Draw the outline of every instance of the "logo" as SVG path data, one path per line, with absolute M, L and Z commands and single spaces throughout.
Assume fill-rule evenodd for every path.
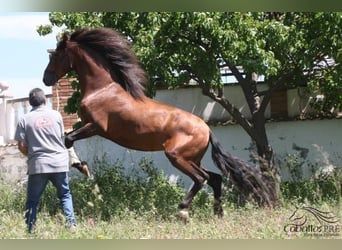
M 340 236 L 340 232 L 341 228 L 340 226 L 339 219 L 333 213 L 329 212 L 321 211 L 315 208 L 311 207 L 302 207 L 296 209 L 289 218 L 289 223 L 284 226 L 284 231 L 289 235 L 294 234 L 298 234 L 318 236 Z
M 48 117 L 39 117 L 39 118 L 35 120 L 35 127 L 36 129 L 45 128 L 52 127 L 53 125 L 53 121 Z

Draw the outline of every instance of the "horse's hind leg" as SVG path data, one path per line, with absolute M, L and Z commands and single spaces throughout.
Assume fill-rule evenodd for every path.
M 193 186 L 190 189 L 179 206 L 180 211 L 180 215 L 182 219 L 185 223 L 188 222 L 189 218 L 188 211 L 191 203 L 194 197 L 197 193 L 202 187 L 205 181 L 209 179 L 209 175 L 198 165 L 191 161 L 184 160 L 182 156 L 176 153 L 176 151 L 165 151 L 166 155 L 172 164 L 178 169 L 190 177 L 194 182 Z
M 223 209 L 221 203 L 222 184 L 222 176 L 218 174 L 208 171 L 206 171 L 209 176 L 209 178 L 207 184 L 212 187 L 214 194 L 214 214 L 218 216 L 219 218 L 223 217 Z
M 184 223 L 187 223 L 189 220 L 189 211 L 190 205 L 194 197 L 202 187 L 204 182 L 205 181 L 201 182 L 195 181 L 192 186 L 182 201 L 179 206 L 179 214 Z

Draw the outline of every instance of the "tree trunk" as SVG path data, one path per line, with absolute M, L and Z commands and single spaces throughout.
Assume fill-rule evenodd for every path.
M 258 157 L 257 158 L 261 174 L 261 178 L 266 190 L 262 188 L 266 194 L 261 200 L 264 205 L 273 207 L 278 205 L 280 194 L 280 177 L 274 162 L 274 155 L 273 150 L 268 141 L 265 125 L 265 112 L 267 104 L 269 103 L 271 94 L 274 89 L 270 89 L 261 102 L 260 94 L 257 89 L 257 74 L 249 74 L 244 78 L 236 67 L 230 65 L 233 74 L 239 82 L 242 89 L 251 112 L 252 118 L 250 122 L 238 109 L 224 97 L 223 90 L 219 88 L 217 94 L 215 91 L 202 81 L 198 81 L 202 88 L 203 94 L 211 98 L 223 106 L 242 127 L 256 144 Z
M 272 148 L 268 141 L 265 126 L 265 119 L 263 114 L 256 113 L 253 117 L 253 121 L 254 129 L 252 137 L 256 144 L 258 157 L 259 166 L 262 174 L 262 177 L 269 190 L 269 198 L 272 206 L 276 206 L 279 204 L 280 192 L 280 178 L 278 170 L 274 162 L 274 153 Z
M 259 111 L 254 113 L 251 123 L 243 116 L 239 110 L 226 99 L 222 95 L 218 96 L 215 92 L 203 89 L 203 93 L 222 105 L 242 127 L 250 136 L 255 143 L 257 148 L 257 160 L 259 163 L 260 171 L 261 169 L 262 181 L 266 184 L 267 190 L 268 202 L 260 202 L 264 205 L 274 207 L 278 205 L 280 192 L 280 178 L 276 167 L 274 161 L 273 148 L 269 145 L 265 127 L 265 122 L 264 113 Z M 241 204 L 245 203 L 244 199 L 248 199 L 246 198 L 250 195 L 246 193 L 241 189 L 243 195 L 242 199 Z
M 270 100 L 271 92 L 272 94 L 273 89 L 269 89 L 268 96 L 264 96 L 263 100 L 261 100 L 260 94 L 257 89 L 257 83 L 258 75 L 254 73 L 247 73 L 246 78 L 240 78 L 240 83 L 248 105 L 250 109 L 252 117 L 251 123 L 253 124 L 251 130 L 250 134 L 252 139 L 256 144 L 258 157 L 259 166 L 262 174 L 262 178 L 268 190 L 269 202 L 271 206 L 277 206 L 279 202 L 280 190 L 280 177 L 276 166 L 274 162 L 274 153 L 272 148 L 269 143 L 266 131 L 265 122 L 266 124 L 265 113 L 266 107 Z M 235 75 L 239 74 L 238 73 L 235 68 Z

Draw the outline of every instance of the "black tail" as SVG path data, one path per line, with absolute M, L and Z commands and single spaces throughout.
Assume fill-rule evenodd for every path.
M 270 198 L 270 194 L 269 190 L 263 180 L 260 170 L 255 166 L 253 166 L 247 162 L 233 156 L 229 153 L 225 152 L 223 148 L 217 139 L 210 130 L 210 141 L 212 145 L 212 158 L 216 165 L 229 180 L 241 191 L 246 194 L 253 193 L 257 198 L 259 203 L 271 206 Z

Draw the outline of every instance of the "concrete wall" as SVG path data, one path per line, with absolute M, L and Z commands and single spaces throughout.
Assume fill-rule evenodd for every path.
M 311 168 L 326 168 L 332 165 L 336 167 L 342 168 L 342 134 L 340 131 L 342 124 L 342 119 L 334 119 L 330 120 L 314 120 L 283 122 L 273 122 L 267 124 L 267 130 L 270 142 L 276 154 L 276 159 L 283 180 L 290 180 L 290 175 L 286 165 L 289 160 L 288 155 L 302 155 L 298 161 L 302 165 L 303 177 L 308 178 L 311 174 Z M 163 152 L 141 152 L 124 148 L 100 137 L 95 136 L 87 139 L 81 140 L 75 143 L 75 148 L 81 159 L 86 160 L 91 164 L 94 158 L 103 159 L 109 163 L 122 162 L 128 171 L 138 167 L 138 163 L 143 156 L 152 159 L 157 167 L 172 179 L 176 179 L 180 176 L 183 182 L 187 185 L 191 183 L 189 178 L 185 176 L 172 166 L 165 156 Z M 239 125 L 229 125 L 227 126 L 212 126 L 211 128 L 225 149 L 233 155 L 246 160 L 251 160 L 251 148 L 253 151 L 253 146 L 249 137 Z M 215 166 L 211 158 L 211 148 L 209 148 L 202 162 L 206 168 L 215 172 L 220 172 Z
M 177 107 L 190 112 L 200 117 L 204 120 L 213 122 L 220 121 L 226 121 L 231 119 L 230 114 L 219 104 L 208 97 L 203 95 L 199 87 L 191 87 L 187 88 L 182 88 L 170 91 L 171 90 L 158 90 L 155 99 L 167 104 Z M 240 86 L 234 85 L 226 85 L 224 88 L 224 94 L 227 99 L 234 105 L 238 108 L 243 115 L 248 118 L 250 117 L 249 109 L 247 104 L 243 96 L 242 90 Z M 269 119 L 271 112 L 269 104 L 264 115 Z M 264 84 L 260 84 L 258 87 L 259 91 L 265 90 L 268 87 Z
M 285 166 L 289 161 L 288 154 L 302 155 L 299 160 L 302 167 L 304 177 L 308 177 L 310 173 L 310 167 L 326 167 L 332 165 L 342 168 L 342 134 L 340 130 L 342 123 L 342 119 L 333 119 L 329 120 L 314 120 L 279 122 L 271 122 L 266 125 L 270 143 L 276 152 L 276 159 L 281 171 L 283 179 L 289 179 L 289 172 Z M 140 152 L 123 148 L 105 139 L 98 137 L 93 137 L 75 143 L 75 148 L 81 159 L 93 164 L 94 158 L 105 159 L 112 163 L 118 161 L 123 162 L 128 171 L 136 167 L 142 157 L 147 157 L 152 159 L 157 167 L 163 170 L 165 174 L 173 178 L 181 176 L 185 184 L 190 184 L 189 178 L 183 175 L 168 162 L 163 152 Z M 207 97 L 203 96 L 199 88 L 190 87 L 172 91 L 166 90 L 158 90 L 156 99 L 168 104 L 179 107 L 200 116 L 206 121 L 217 121 L 224 122 L 231 119 L 230 115 L 218 104 Z M 219 139 L 224 148 L 232 154 L 246 160 L 251 160 L 250 151 L 254 148 L 249 137 L 239 125 L 230 125 L 226 126 L 210 126 Z M 0 178 L 16 182 L 26 178 L 26 160 L 17 149 L 17 145 L 0 146 Z M 295 117 L 301 114 L 305 109 L 307 97 L 302 95 L 299 90 L 287 90 L 288 117 Z M 245 116 L 249 117 L 248 109 L 239 86 L 226 86 L 224 90 L 226 96 Z M 203 160 L 204 166 L 213 171 L 219 171 L 214 166 L 210 154 L 210 147 Z M 270 117 L 272 108 L 267 106 L 266 117 Z M 71 168 L 71 174 L 77 176 L 78 172 Z M 266 85 L 259 85 L 260 90 L 265 89 Z

